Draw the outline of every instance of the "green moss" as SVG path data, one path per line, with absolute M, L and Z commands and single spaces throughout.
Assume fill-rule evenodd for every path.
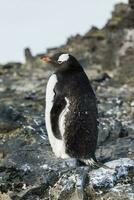
M 113 17 L 110 21 L 109 19 L 108 26 L 111 27 L 117 27 L 120 22 L 121 22 L 122 18 L 120 17 Z
M 105 31 L 101 30 L 99 30 L 95 32 L 90 36 L 93 38 L 101 39 L 105 39 Z
M 103 29 L 101 30 L 96 27 L 92 27 L 90 31 L 85 35 L 85 37 L 90 38 L 95 38 L 101 40 L 105 39 L 105 35 L 106 37 L 105 32 Z

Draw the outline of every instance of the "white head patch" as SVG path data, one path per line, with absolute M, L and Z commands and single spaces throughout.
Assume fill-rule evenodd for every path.
M 69 58 L 69 54 L 63 54 L 59 56 L 58 61 L 58 62 L 62 62 L 61 63 L 68 60 Z

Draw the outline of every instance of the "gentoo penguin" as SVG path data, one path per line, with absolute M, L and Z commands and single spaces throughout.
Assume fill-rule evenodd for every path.
M 96 98 L 88 78 L 79 62 L 71 55 L 67 53 L 58 53 L 52 56 L 43 56 L 41 59 L 46 62 L 52 64 L 55 68 L 55 72 L 50 77 L 47 84 L 46 91 L 46 108 L 45 113 L 46 127 L 48 134 L 49 140 L 53 151 L 57 157 L 64 158 L 75 158 L 80 161 L 91 166 L 97 163 L 95 156 L 95 152 L 97 143 L 98 132 L 97 125 L 97 119 L 98 115 L 97 113 Z

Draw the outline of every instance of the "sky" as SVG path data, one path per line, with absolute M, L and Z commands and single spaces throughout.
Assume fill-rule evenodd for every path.
M 78 33 L 83 35 L 89 30 L 92 25 L 94 25 L 100 28 L 104 26 L 107 20 L 111 16 L 111 12 L 115 3 L 122 2 L 128 3 L 128 0 L 0 0 L 0 63 L 3 63 L 16 61 L 23 62 L 24 58 L 23 51 L 25 47 L 30 47 L 34 56 L 39 53 L 45 52 L 47 48 L 58 46 L 63 44 L 66 42 L 67 38 Z

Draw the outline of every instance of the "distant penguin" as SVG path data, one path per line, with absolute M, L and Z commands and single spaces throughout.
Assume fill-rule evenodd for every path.
M 46 91 L 46 108 L 45 113 L 46 127 L 48 134 L 49 140 L 53 151 L 56 156 L 62 158 L 75 158 L 79 161 L 91 166 L 98 165 L 95 157 L 95 153 L 97 142 L 98 135 L 97 122 L 98 115 L 96 103 L 96 98 L 88 78 L 79 62 L 71 55 L 67 53 L 58 53 L 50 57 L 48 56 L 43 56 L 42 60 L 53 65 L 56 70 L 50 77 L 47 84 Z

